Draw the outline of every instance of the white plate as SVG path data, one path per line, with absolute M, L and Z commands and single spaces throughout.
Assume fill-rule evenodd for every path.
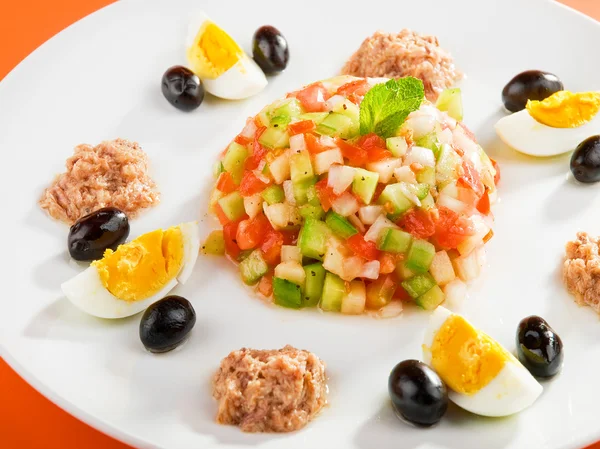
M 446 448 L 576 448 L 600 438 L 596 404 L 600 394 L 595 386 L 600 368 L 600 326 L 593 310 L 577 307 L 561 285 L 559 274 L 564 243 L 580 229 L 599 233 L 600 185 L 582 186 L 567 178 L 569 156 L 543 160 L 520 156 L 497 141 L 492 126 L 501 115 L 500 89 L 515 74 L 531 67 L 556 72 L 571 90 L 598 90 L 600 25 L 552 2 L 512 0 L 396 1 L 371 0 L 357 9 L 348 2 L 304 1 L 292 4 L 257 0 L 233 3 L 192 0 L 175 2 L 126 1 L 112 5 L 80 21 L 35 51 L 0 84 L 0 127 L 2 214 L 2 284 L 0 323 L 3 356 L 28 381 L 61 406 L 93 426 L 134 445 L 173 448 L 343 448 L 347 449 Z M 120 321 L 105 321 L 84 315 L 62 298 L 59 285 L 82 269 L 68 261 L 66 250 L 67 227 L 48 218 L 36 205 L 38 197 L 79 142 L 96 143 L 119 136 L 139 141 L 151 157 L 155 176 L 163 196 L 161 205 L 133 222 L 132 235 L 200 217 L 204 234 L 215 224 L 205 215 L 212 163 L 219 152 L 242 127 L 246 118 L 274 99 L 306 83 L 335 74 L 362 40 L 377 29 L 398 30 L 405 27 L 436 34 L 469 77 L 463 84 L 466 121 L 501 166 L 502 176 L 494 239 L 489 244 L 489 266 L 463 308 L 467 316 L 509 348 L 514 348 L 515 327 L 520 319 L 532 313 L 543 315 L 563 338 L 566 353 L 564 370 L 555 381 L 544 383 L 544 393 L 534 406 L 517 416 L 505 419 L 480 419 L 453 408 L 438 427 L 428 430 L 413 429 L 395 419 L 386 395 L 389 370 L 400 360 L 418 357 L 427 313 L 414 311 L 389 321 L 285 310 L 267 306 L 246 293 L 233 267 L 224 260 L 200 257 L 193 279 L 177 292 L 191 299 L 199 316 L 191 339 L 180 350 L 160 356 L 145 353 L 138 337 L 139 316 Z M 329 364 L 331 405 L 303 431 L 284 435 L 246 435 L 235 428 L 215 425 L 216 404 L 211 397 L 210 380 L 222 357 L 239 347 L 278 348 L 287 343 L 314 351 Z M 271 79 L 267 90 L 249 101 L 221 102 L 209 97 L 195 113 L 180 113 L 167 103 L 160 92 L 160 79 L 166 67 L 185 62 L 183 47 L 188 17 L 195 8 L 202 8 L 249 49 L 253 31 L 262 24 L 275 24 L 286 36 L 292 49 L 288 71 Z

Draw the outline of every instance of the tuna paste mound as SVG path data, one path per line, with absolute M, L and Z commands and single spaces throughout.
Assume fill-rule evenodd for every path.
M 593 308 L 596 312 L 600 313 L 600 259 L 598 243 L 600 239 L 590 237 L 586 232 L 578 232 L 577 239 L 566 244 L 566 258 L 563 268 L 563 278 L 569 292 L 573 294 L 577 303 L 581 305 L 587 305 Z
M 38 204 L 52 217 L 70 224 L 82 217 L 102 207 L 116 207 L 132 218 L 142 209 L 158 204 L 159 198 L 155 183 L 148 174 L 149 162 L 147 155 L 136 142 L 132 142 L 122 139 L 106 141 L 94 147 L 83 143 L 76 147 L 73 155 L 66 162 L 66 172 L 58 176 L 49 188 L 45 190 Z
M 219 369 L 214 378 L 213 397 L 219 401 L 218 413 L 216 419 L 218 423 L 238 425 L 244 432 L 288 432 L 301 429 L 321 410 L 326 403 L 327 388 L 326 383 L 325 364 L 316 355 L 304 350 L 299 350 L 288 345 L 278 350 L 256 350 L 244 348 L 231 353 L 222 361 Z
M 456 69 L 453 59 L 449 53 L 440 47 L 437 36 L 421 35 L 408 29 L 404 29 L 398 33 L 386 33 L 379 31 L 366 39 L 343 67 L 342 74 L 364 77 L 374 77 L 397 78 L 412 76 L 423 81 L 427 99 L 434 102 L 441 92 L 462 77 L 462 73 Z

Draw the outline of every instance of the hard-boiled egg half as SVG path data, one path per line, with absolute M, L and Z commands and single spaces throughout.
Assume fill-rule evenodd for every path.
M 424 362 L 433 368 L 449 387 L 449 399 L 465 410 L 481 415 L 495 417 L 511 415 L 529 407 L 542 392 L 542 387 L 515 357 L 489 336 L 474 327 L 461 315 L 455 314 L 442 307 L 438 307 L 433 313 L 425 334 L 423 349 Z
M 192 20 L 189 27 L 186 48 L 188 62 L 191 68 L 202 80 L 206 91 L 220 98 L 236 100 L 247 98 L 260 92 L 267 84 L 267 80 L 263 72 L 253 60 L 249 58 L 233 38 L 200 11 Z
M 115 251 L 107 249 L 102 259 L 93 262 L 90 267 L 61 286 L 64 294 L 73 304 L 85 312 L 101 318 L 122 318 L 136 314 L 166 295 L 180 282 L 184 284 L 189 278 L 197 259 L 200 243 L 199 229 L 196 222 L 188 222 L 164 230 L 160 229 L 144 234 L 129 242 L 121 245 Z
M 505 143 L 516 150 L 532 156 L 552 156 L 573 151 L 580 142 L 593 135 L 600 134 L 600 92 L 588 92 L 574 93 L 567 91 L 559 91 L 542 101 L 528 101 L 526 108 L 522 110 L 499 120 L 495 126 L 496 132 Z

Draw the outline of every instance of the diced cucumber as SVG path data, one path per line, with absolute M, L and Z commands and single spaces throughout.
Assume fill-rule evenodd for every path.
M 428 271 L 435 255 L 435 246 L 426 240 L 414 239 L 412 243 L 406 259 L 406 267 L 417 273 L 424 273 Z
M 435 132 L 432 132 L 428 134 L 421 137 L 415 141 L 415 145 L 421 147 L 429 149 L 433 151 L 434 155 L 437 159 L 439 155 L 441 147 L 439 141 Z
M 441 151 L 436 164 L 436 178 L 438 182 L 438 187 L 441 188 L 446 184 L 457 179 L 458 177 L 458 168 L 462 162 L 461 158 L 450 145 L 442 145 Z
M 346 99 L 343 103 L 340 104 L 334 108 L 333 112 L 339 113 L 348 117 L 351 118 L 354 123 L 359 124 L 359 119 L 360 113 L 359 106 Z
M 376 190 L 379 179 L 379 174 L 359 168 L 356 168 L 352 188 L 353 193 L 359 196 L 364 203 L 368 205 L 371 201 Z
M 405 183 L 396 183 L 387 185 L 381 194 L 378 201 L 381 204 L 391 203 L 393 210 L 390 215 L 394 218 L 398 217 L 407 211 L 413 206 L 413 202 L 406 197 L 402 190 L 403 190 L 402 184 L 409 185 Z
M 300 120 L 311 120 L 317 125 L 321 123 L 325 118 L 329 116 L 329 112 L 314 112 L 312 113 L 306 113 L 302 114 L 297 118 Z
M 386 145 L 387 149 L 391 151 L 394 157 L 401 157 L 405 155 L 407 151 L 408 147 L 406 140 L 402 135 L 397 137 L 391 137 L 386 139 Z
M 270 205 L 284 202 L 285 198 L 284 190 L 281 186 L 277 185 L 271 185 L 264 190 L 261 194 L 262 198 Z
M 366 289 L 366 309 L 378 310 L 390 303 L 397 287 L 397 286 L 390 276 L 380 276 L 377 280 L 369 284 Z
M 422 200 L 428 196 L 430 190 L 430 186 L 427 184 L 422 183 L 418 184 L 412 184 L 406 183 L 407 188 L 418 197 L 419 200 Z
M 218 203 L 221 208 L 226 216 L 230 221 L 237 221 L 245 215 L 245 211 L 243 198 L 238 191 L 234 191 L 229 194 L 218 200 Z
M 356 315 L 364 312 L 366 301 L 366 290 L 364 281 L 360 280 L 351 280 L 349 291 L 343 297 L 341 311 L 344 314 L 352 314 Z
M 248 285 L 255 285 L 259 281 L 262 276 L 266 274 L 268 270 L 268 266 L 263 258 L 260 250 L 255 250 L 250 253 L 250 255 L 239 264 L 240 271 L 243 282 Z
M 318 220 L 320 220 L 324 217 L 325 213 L 321 206 L 316 206 L 312 204 L 308 203 L 299 208 L 299 212 L 302 217 L 306 219 L 311 218 Z
M 211 232 L 207 238 L 202 246 L 202 253 L 209 255 L 225 255 L 225 248 L 223 232 L 222 230 L 216 230 Z
M 435 206 L 435 201 L 431 194 L 428 194 L 426 197 L 421 200 L 421 208 L 425 210 L 428 210 Z
M 303 306 L 308 307 L 314 307 L 318 305 L 322 295 L 326 272 L 321 263 L 314 263 L 303 267 L 306 275 L 304 294 Z
M 300 116 L 302 113 L 302 108 L 300 102 L 295 98 L 290 98 L 285 101 L 285 103 L 270 112 L 269 114 L 271 118 L 271 123 L 274 123 L 273 118 L 278 117 L 286 117 L 291 118 Z
M 298 206 L 305 205 L 308 201 L 308 191 L 314 186 L 317 181 L 317 177 L 313 176 L 313 177 L 305 179 L 301 181 L 297 182 L 293 182 L 293 188 L 294 198 Z
M 309 154 L 306 150 L 292 155 L 290 159 L 290 173 L 292 182 L 295 184 L 301 183 L 303 181 L 313 178 L 314 174 L 312 165 Z
M 302 292 L 300 286 L 286 280 L 275 277 L 273 279 L 273 287 L 274 303 L 280 306 L 297 309 L 302 306 Z
M 437 284 L 428 291 L 415 299 L 415 303 L 420 307 L 426 310 L 433 310 L 437 308 L 445 300 L 445 296 L 441 288 Z
M 343 280 L 334 274 L 329 272 L 326 272 L 320 304 L 320 308 L 325 311 L 329 311 L 340 312 L 343 298 L 345 294 L 345 284 Z
M 230 173 L 235 183 L 240 184 L 244 170 L 244 163 L 247 158 L 249 153 L 247 148 L 233 141 L 229 146 L 224 158 L 223 159 L 223 168 Z
M 436 107 L 441 111 L 445 111 L 453 118 L 458 121 L 463 121 L 463 111 L 461 90 L 458 88 L 451 88 L 443 90 L 438 98 L 436 103 Z
M 273 126 L 269 126 L 261 135 L 259 139 L 259 143 L 264 146 L 272 149 L 289 147 L 289 135 L 285 127 Z
M 377 248 L 384 251 L 395 253 L 401 253 L 403 254 L 409 251 L 412 240 L 412 235 L 408 233 L 398 229 L 386 228 L 382 233 L 377 242 Z
M 338 136 L 344 139 L 349 139 L 356 136 L 358 133 L 358 123 L 346 115 L 332 112 L 317 126 L 316 131 L 317 133 L 332 136 Z
M 426 185 L 431 186 L 435 185 L 435 168 L 427 166 L 422 169 L 416 174 L 416 178 L 418 182 Z
M 405 262 L 401 262 L 397 264 L 396 269 L 396 273 L 401 280 L 407 280 L 413 277 L 415 274 L 413 271 L 406 267 L 406 266 Z
M 436 285 L 435 281 L 432 276 L 428 272 L 423 274 L 418 274 L 414 276 L 409 279 L 402 282 L 401 285 L 412 298 L 417 298 L 427 292 Z
M 237 257 L 236 261 L 241 262 L 245 260 L 252 254 L 253 250 L 242 250 Z
M 358 233 L 357 229 L 344 217 L 332 211 L 327 214 L 325 221 L 327 225 L 333 232 L 335 234 L 341 238 L 346 239 Z
M 430 266 L 429 271 L 435 280 L 438 285 L 442 286 L 454 280 L 456 276 L 451 260 L 447 252 L 442 250 L 436 253 Z
M 286 128 L 289 123 L 290 123 L 291 119 L 292 118 L 286 115 L 279 115 L 271 118 L 270 123 L 271 126 L 278 128 Z
M 286 261 L 282 262 L 275 267 L 274 274 L 275 277 L 287 280 L 293 283 L 302 287 L 304 286 L 305 279 L 306 275 L 302 266 L 299 262 L 295 261 Z
M 221 161 L 216 161 L 213 167 L 213 174 L 215 178 L 218 178 L 220 174 L 225 170 Z
M 315 185 L 311 185 L 307 190 L 306 195 L 307 193 L 307 199 L 308 203 L 314 206 L 321 206 L 321 203 L 319 198 L 317 194 L 317 191 Z
M 298 244 L 304 256 L 322 261 L 326 251 L 327 241 L 328 237 L 331 235 L 331 231 L 324 222 L 310 218 L 307 218 L 298 238 Z

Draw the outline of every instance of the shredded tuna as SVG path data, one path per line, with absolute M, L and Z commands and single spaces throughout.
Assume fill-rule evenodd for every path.
M 66 172 L 58 176 L 49 188 L 45 190 L 38 204 L 52 217 L 70 224 L 82 217 L 102 207 L 116 207 L 132 218 L 142 209 L 158 204 L 160 195 L 155 190 L 156 185 L 148 173 L 148 157 L 137 143 L 121 139 L 106 141 L 94 146 L 83 144 L 76 147 L 73 155 L 66 162 Z
M 566 244 L 566 258 L 563 268 L 563 278 L 569 292 L 573 294 L 577 303 L 583 305 L 587 305 L 593 308 L 596 312 L 600 313 L 600 258 L 598 245 L 599 239 L 595 239 L 584 232 L 578 232 L 576 241 L 571 241 Z
M 379 31 L 364 40 L 359 49 L 355 52 L 342 69 L 342 74 L 364 77 L 376 77 L 397 78 L 411 76 L 422 79 L 427 99 L 434 102 L 441 92 L 462 77 L 462 73 L 455 67 L 453 59 L 450 54 L 439 46 L 438 37 L 427 35 L 421 35 L 409 29 L 404 29 L 398 33 L 386 33 Z
M 231 353 L 221 362 L 220 368 L 214 378 L 213 397 L 220 402 L 216 419 L 218 423 L 238 425 L 244 432 L 287 432 L 297 430 L 305 426 L 325 405 L 327 392 L 325 366 L 317 356 L 307 351 L 296 349 L 288 345 L 279 350 L 254 350 L 245 348 Z

